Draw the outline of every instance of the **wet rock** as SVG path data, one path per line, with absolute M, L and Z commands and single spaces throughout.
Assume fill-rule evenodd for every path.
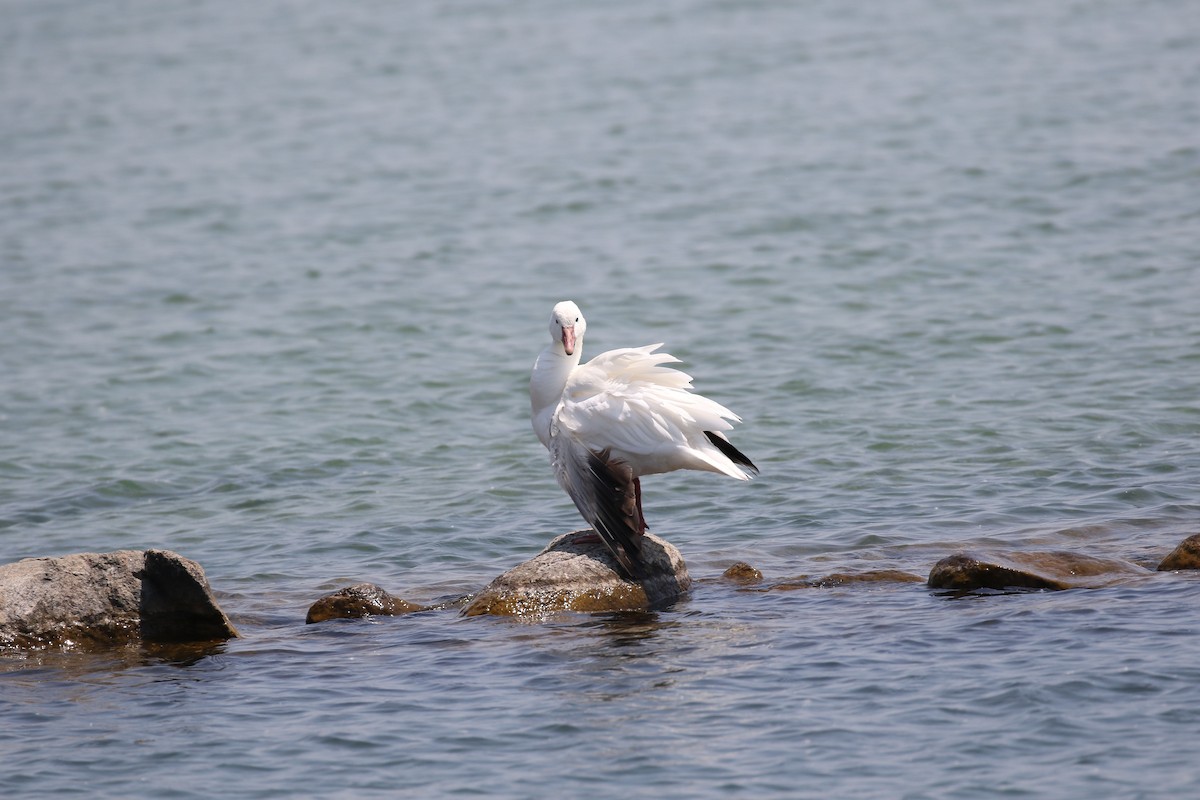
M 1162 571 L 1191 570 L 1200 569 L 1200 533 L 1189 537 L 1184 540 L 1158 565 L 1157 570 Z
M 0 647 L 31 649 L 51 647 L 91 647 L 106 646 L 138 639 L 149 642 L 193 642 L 225 640 L 239 635 L 214 599 L 201 566 L 170 551 L 152 550 L 142 551 L 128 550 L 101 554 L 87 553 L 55 558 L 32 558 L 0 566 Z
M 882 569 L 853 572 L 839 572 L 816 578 L 801 576 L 779 582 L 763 588 L 762 591 L 789 590 L 838 587 L 860 584 L 889 583 L 907 583 L 924 582 L 925 578 L 905 571 L 893 569 Z
M 589 529 L 562 535 L 555 539 L 538 555 L 499 576 L 473 599 L 462 613 L 468 616 L 488 614 L 530 617 L 538 617 L 559 611 L 594 612 L 647 610 L 669 604 L 688 591 L 691 581 L 679 551 L 661 538 L 647 532 L 642 543 L 643 560 L 647 566 L 647 576 L 636 582 L 622 577 L 611 554 Z
M 960 552 L 943 559 L 933 566 L 928 579 L 929 587 L 966 591 L 984 588 L 999 590 L 1014 588 L 1057 590 L 1076 588 L 1095 588 L 1137 575 L 1145 575 L 1150 571 L 1128 561 L 1096 557 L 1061 551 L 1023 552 Z
M 761 582 L 763 578 L 763 574 L 759 570 L 744 562 L 738 561 L 725 570 L 722 577 L 733 582 L 745 585 L 752 585 Z
M 312 624 L 336 618 L 359 618 L 372 615 L 399 615 L 427 609 L 425 606 L 409 602 L 395 597 L 376 585 L 368 583 L 360 583 L 336 591 L 320 598 L 309 608 L 306 618 L 306 624 Z

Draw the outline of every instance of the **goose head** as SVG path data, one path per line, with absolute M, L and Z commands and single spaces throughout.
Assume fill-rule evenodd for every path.
M 582 346 L 582 342 L 586 328 L 586 322 L 579 307 L 573 301 L 564 301 L 555 305 L 549 327 L 550 334 L 553 340 L 561 343 L 565 353 L 569 356 L 574 354 L 576 350 Z

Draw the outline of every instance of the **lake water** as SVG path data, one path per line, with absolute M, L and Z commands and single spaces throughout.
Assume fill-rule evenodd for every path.
M 779 578 L 885 567 L 920 573 L 957 548 L 1065 549 L 1153 564 L 1200 524 L 1200 6 L 1186 0 L 1142 2 L 604 2 L 195 2 L 10 0 L 0 33 L 0 559 L 159 547 L 198 560 L 244 637 L 190 659 L 133 650 L 0 657 L 0 793 L 5 797 L 498 797 L 1179 798 L 1200 784 L 1200 577 L 1167 573 L 1102 589 L 950 598 L 917 583 L 769 592 L 739 591 L 718 578 L 737 559 Z M 364 580 L 423 603 L 475 590 L 580 521 L 529 426 L 527 380 L 554 302 L 571 297 L 589 314 L 587 353 L 664 340 L 704 392 L 745 417 L 733 439 L 763 470 L 750 485 L 694 473 L 646 481 L 648 524 L 682 550 L 697 584 L 689 598 L 655 613 L 513 622 L 441 612 L 304 626 L 306 606 L 329 590 Z

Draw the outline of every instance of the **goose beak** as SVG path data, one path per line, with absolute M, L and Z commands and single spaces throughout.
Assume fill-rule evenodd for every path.
M 562 344 L 567 355 L 572 355 L 576 346 L 576 342 L 574 326 L 563 326 L 562 331 Z

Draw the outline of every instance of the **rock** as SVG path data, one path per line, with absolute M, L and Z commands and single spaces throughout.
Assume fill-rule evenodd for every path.
M 239 635 L 213 597 L 201 566 L 170 551 L 153 550 L 141 551 L 128 550 L 101 554 L 87 553 L 55 558 L 32 558 L 0 566 L 0 647 L 33 648 L 106 646 L 138 639 L 149 642 L 191 642 L 225 640 Z
M 905 571 L 893 569 L 881 569 L 856 572 L 837 572 L 818 578 L 810 578 L 803 576 L 782 581 L 764 588 L 760 591 L 789 590 L 838 587 L 857 584 L 884 583 L 907 583 L 924 582 L 925 578 Z
M 646 610 L 669 604 L 688 591 L 691 581 L 678 549 L 648 532 L 642 542 L 642 557 L 647 566 L 647 576 L 636 582 L 625 578 L 617 571 L 617 563 L 608 550 L 589 529 L 565 534 L 556 538 L 538 555 L 501 575 L 479 593 L 462 612 L 466 617 L 486 614 L 531 617 L 538 617 L 559 611 L 596 612 Z
M 368 583 L 361 583 L 344 588 L 320 598 L 310 608 L 306 617 L 306 624 L 312 624 L 336 618 L 359 618 L 372 615 L 399 615 L 427 609 L 427 607 L 397 598 L 376 585 Z
M 1189 570 L 1200 569 L 1200 534 L 1189 536 L 1184 540 L 1158 565 L 1157 570 L 1162 571 Z
M 1020 552 L 986 552 L 960 552 L 943 559 L 933 566 L 928 579 L 929 587 L 966 591 L 983 588 L 994 589 L 1022 588 L 1056 590 L 1075 588 L 1096 588 L 1136 575 L 1145 575 L 1150 571 L 1128 561 L 1095 557 L 1062 551 Z
M 752 585 L 761 582 L 763 578 L 763 574 L 759 570 L 744 562 L 735 562 L 735 563 L 725 570 L 722 577 L 729 581 L 745 585 Z

